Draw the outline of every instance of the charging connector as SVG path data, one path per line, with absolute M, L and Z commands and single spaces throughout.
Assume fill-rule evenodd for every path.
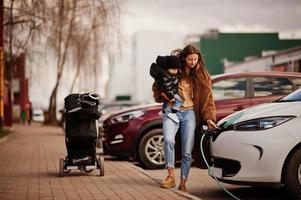
M 222 128 L 216 128 L 214 129 L 207 129 L 202 136 L 201 139 L 200 143 L 201 153 L 205 163 L 208 168 L 209 172 L 214 179 L 221 188 L 228 194 L 233 198 L 236 200 L 240 200 L 239 198 L 234 195 L 224 187 L 222 183 L 219 181 L 218 180 L 208 163 L 205 157 L 203 149 L 203 141 L 206 135 L 210 137 L 215 137 L 220 133 L 221 129 Z

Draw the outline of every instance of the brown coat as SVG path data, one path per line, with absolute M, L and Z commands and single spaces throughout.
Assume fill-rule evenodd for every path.
M 192 71 L 190 78 L 192 82 L 193 92 L 193 96 L 194 108 L 196 119 L 196 123 L 197 125 L 195 135 L 195 143 L 193 153 L 194 162 L 198 168 L 199 167 L 203 169 L 207 168 L 204 161 L 201 157 L 200 150 L 200 143 L 202 127 L 201 125 L 206 125 L 208 118 L 215 122 L 216 120 L 215 111 L 215 107 L 212 93 L 211 84 L 211 79 L 209 75 L 206 70 L 199 66 L 198 70 Z M 161 96 L 161 91 L 159 91 L 155 82 L 152 87 L 153 93 L 154 98 L 156 102 L 160 103 L 166 100 Z M 209 148 L 209 140 L 206 140 L 203 144 L 205 148 L 204 150 L 208 161 L 210 161 L 208 156 L 210 155 Z
M 206 120 L 210 119 L 215 122 L 216 120 L 215 111 L 215 107 L 213 99 L 212 91 L 211 86 L 211 80 L 209 74 L 204 70 L 200 67 L 195 71 L 196 72 L 191 74 L 192 83 L 193 91 L 193 96 L 194 108 L 196 116 L 196 121 L 198 126 L 202 124 L 206 124 Z M 161 90 L 160 92 L 155 82 L 152 87 L 153 93 L 154 98 L 156 102 L 160 103 L 164 101 L 164 99 L 161 95 Z

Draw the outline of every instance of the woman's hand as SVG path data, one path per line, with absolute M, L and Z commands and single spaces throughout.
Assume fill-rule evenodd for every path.
M 171 102 L 175 102 L 177 100 L 174 98 L 169 101 Z
M 216 122 L 214 122 L 210 119 L 207 120 L 208 129 L 218 128 L 216 127 L 218 126 L 214 123 Z

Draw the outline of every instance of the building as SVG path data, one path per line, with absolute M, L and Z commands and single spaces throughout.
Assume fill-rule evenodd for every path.
M 28 79 L 26 76 L 26 70 L 25 63 L 26 57 L 24 53 L 22 53 L 18 56 L 14 57 L 15 62 L 11 69 L 7 67 L 5 69 L 5 76 L 8 77 L 11 72 L 11 70 L 13 70 L 12 77 L 12 84 L 11 88 L 12 94 L 11 96 L 8 85 L 6 85 L 4 93 L 5 98 L 4 103 L 4 125 L 7 126 L 11 126 L 13 122 L 19 122 L 20 120 L 21 111 L 28 111 L 30 104 L 28 92 Z M 9 66 L 7 61 L 6 67 Z
M 202 53 L 204 57 L 206 65 L 211 75 L 217 74 L 224 73 L 224 64 L 239 62 L 243 60 L 247 57 L 251 59 L 262 56 L 262 52 L 277 51 L 301 45 L 301 40 L 295 39 L 279 39 L 278 33 L 221 33 L 216 30 L 212 30 L 207 33 L 200 36 L 199 46 Z
M 24 53 L 22 53 L 16 58 L 17 64 L 16 62 L 16 67 L 13 78 L 13 89 L 12 87 L 13 95 L 13 120 L 18 122 L 20 117 L 20 112 L 23 111 L 28 111 L 31 105 L 31 103 L 29 100 L 29 92 L 28 79 L 26 75 L 26 68 L 25 61 L 26 57 Z
M 185 35 L 173 32 L 149 31 L 141 31 L 132 36 L 131 40 L 125 50 L 122 59 L 114 64 L 112 75 L 110 78 L 110 82 L 109 96 L 108 100 L 114 100 L 126 97 L 126 100 L 132 100 L 136 102 L 154 102 L 152 91 L 153 78 L 150 76 L 149 71 L 151 63 L 155 62 L 158 55 L 169 55 L 173 49 L 183 48 L 184 45 Z
M 261 71 L 280 71 L 297 72 L 301 72 L 301 45 L 296 47 L 295 47 L 275 52 L 269 53 L 263 53 L 262 57 L 247 60 L 242 62 L 236 63 L 228 63 L 225 67 L 225 73 L 238 72 Z

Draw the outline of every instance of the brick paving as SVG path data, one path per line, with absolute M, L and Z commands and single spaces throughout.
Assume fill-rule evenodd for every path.
M 63 130 L 57 127 L 41 126 L 36 123 L 31 126 L 16 126 L 14 133 L 10 138 L 0 144 L 0 200 L 34 200 L 38 199 L 45 200 L 50 200 L 54 199 L 63 200 L 67 200 L 114 199 L 179 199 L 189 199 L 189 197 L 182 195 L 171 190 L 163 189 L 152 179 L 145 175 L 131 164 L 125 161 L 105 160 L 105 176 L 99 177 L 97 169 L 90 173 L 74 171 L 63 177 L 59 177 L 59 158 L 64 158 L 66 155 L 66 150 Z

